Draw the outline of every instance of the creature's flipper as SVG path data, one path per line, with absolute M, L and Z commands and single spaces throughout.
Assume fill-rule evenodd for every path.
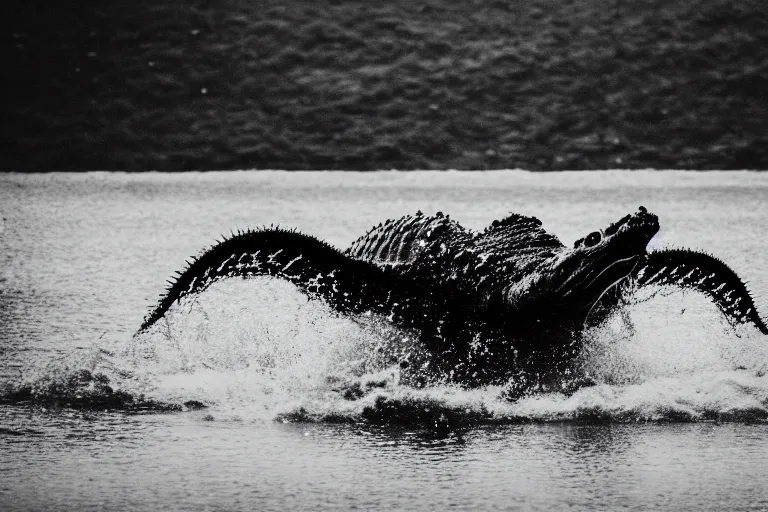
M 277 229 L 260 230 L 241 232 L 213 246 L 189 263 L 188 267 L 172 282 L 154 310 L 145 319 L 138 332 L 146 330 L 161 318 L 176 301 L 185 296 L 203 291 L 215 281 L 229 277 L 275 276 L 292 282 L 309 295 L 322 298 L 338 311 L 353 312 L 382 309 L 386 301 L 390 299 L 390 290 L 396 277 L 368 263 L 347 257 L 331 246 L 312 237 L 296 232 Z
M 768 335 L 768 328 L 759 315 L 752 298 L 745 285 L 733 270 L 720 260 L 708 254 L 686 250 L 663 250 L 648 254 L 647 261 L 635 271 L 634 280 L 637 286 L 653 285 L 670 285 L 694 289 L 709 296 L 727 317 L 739 323 L 751 323 L 763 333 Z

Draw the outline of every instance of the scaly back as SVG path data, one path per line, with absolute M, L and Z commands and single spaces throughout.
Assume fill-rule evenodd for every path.
M 345 252 L 347 256 L 379 265 L 413 263 L 422 256 L 428 254 L 436 255 L 447 250 L 455 251 L 466 245 L 474 235 L 456 222 L 439 212 L 434 216 L 426 216 L 419 212 L 415 215 L 408 215 L 398 219 L 391 219 L 373 228 L 354 242 Z
M 478 236 L 476 244 L 479 251 L 484 254 L 488 263 L 497 266 L 501 265 L 506 268 L 511 265 L 520 268 L 526 267 L 530 264 L 537 264 L 565 248 L 555 236 L 543 230 L 540 219 L 516 214 L 511 214 L 504 219 L 495 221 Z

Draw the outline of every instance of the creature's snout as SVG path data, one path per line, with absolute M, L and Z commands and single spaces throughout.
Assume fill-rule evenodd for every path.
M 648 212 L 644 206 L 639 206 L 638 211 L 633 214 L 629 214 L 600 231 L 595 231 L 583 238 L 576 241 L 573 248 L 583 247 L 588 248 L 594 247 L 601 242 L 608 242 L 610 239 L 623 236 L 626 232 L 639 232 L 646 243 L 658 232 L 659 227 L 658 216 Z
M 659 221 L 656 215 L 647 211 L 645 207 L 639 206 L 638 212 L 632 215 L 628 222 L 630 230 L 638 230 L 646 236 L 646 243 L 659 231 Z

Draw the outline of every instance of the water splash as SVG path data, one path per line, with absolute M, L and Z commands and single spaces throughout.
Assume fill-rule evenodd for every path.
M 327 422 L 418 425 L 445 430 L 461 426 L 528 421 L 763 421 L 768 419 L 768 346 L 762 336 L 746 327 L 734 332 L 712 305 L 695 293 L 657 294 L 632 305 L 601 326 L 590 331 L 578 365 L 598 384 L 568 396 L 556 393 L 529 396 L 513 403 L 504 398 L 503 387 L 493 386 L 469 390 L 448 386 L 414 387 L 396 361 L 407 351 L 418 355 L 411 336 L 374 317 L 350 318 L 337 314 L 320 301 L 309 300 L 287 283 L 269 277 L 246 281 L 232 280 L 213 285 L 207 292 L 177 305 L 153 330 L 128 339 L 96 344 L 87 354 L 54 363 L 15 384 L 13 392 L 26 391 L 27 399 L 62 405 L 138 410 L 182 410 L 205 405 L 207 419 L 238 421 Z

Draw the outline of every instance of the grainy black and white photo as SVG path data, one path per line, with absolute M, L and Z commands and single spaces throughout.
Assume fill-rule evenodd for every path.
M 45 3 L 10 1 L 0 17 L 4 91 L 0 160 L 0 511 L 183 511 L 768 510 L 768 127 L 768 6 L 763 0 L 314 0 L 166 0 Z

